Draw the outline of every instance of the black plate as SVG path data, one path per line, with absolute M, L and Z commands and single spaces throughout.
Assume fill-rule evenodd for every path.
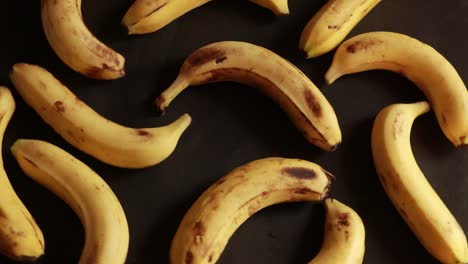
M 36 63 L 47 68 L 99 113 L 121 124 L 136 127 L 158 126 L 169 123 L 186 111 L 192 115 L 193 123 L 181 139 L 179 146 L 170 158 L 158 166 L 142 170 L 124 170 L 105 165 L 78 151 L 65 142 L 30 109 L 15 92 L 17 110 L 7 130 L 3 146 L 6 169 L 15 188 L 43 230 L 46 241 L 46 255 L 37 263 L 77 263 L 83 244 L 83 230 L 77 217 L 62 201 L 24 175 L 7 149 L 18 138 L 35 138 L 49 141 L 65 149 L 89 165 L 111 185 L 125 209 L 130 227 L 131 239 L 127 263 L 167 263 L 171 240 L 184 214 L 201 192 L 230 170 L 249 161 L 270 156 L 302 158 L 316 162 L 337 175 L 332 195 L 355 209 L 362 216 L 367 231 L 365 263 L 437 263 L 418 242 L 391 204 L 377 179 L 370 150 L 370 137 L 373 120 L 380 109 L 392 103 L 417 101 L 425 98 L 413 84 L 397 74 L 380 71 L 367 72 L 342 78 L 330 87 L 324 85 L 323 76 L 331 61 L 332 53 L 313 60 L 304 60 L 297 48 L 300 34 L 307 21 L 324 4 L 323 0 L 290 0 L 291 15 L 277 18 L 268 11 L 245 0 L 220 0 L 214 1 L 184 16 L 158 32 L 141 36 L 127 36 L 119 22 L 133 0 L 115 1 L 108 0 L 92 1 L 85 0 L 83 4 L 84 18 L 92 32 L 126 57 L 126 77 L 115 81 L 95 81 L 76 74 L 62 63 L 50 48 L 44 36 L 40 21 L 40 1 L 0 1 L 0 23 L 3 27 L 0 45 L 0 84 L 7 85 L 14 90 L 7 77 L 11 67 L 16 62 Z M 159 117 L 152 104 L 153 99 L 173 81 L 185 57 L 203 45 L 220 40 L 241 40 L 264 46 L 292 61 L 318 85 L 335 108 L 343 132 L 343 145 L 335 153 L 326 153 L 307 143 L 278 106 L 253 88 L 231 83 L 194 87 L 181 94 L 173 103 L 165 116 Z M 253 216 L 234 235 L 218 263 L 307 263 L 318 251 L 322 241 L 324 210 L 321 204 L 300 203 L 275 206 L 266 209 Z M 464 0 L 443 1 L 439 0 L 395 0 L 382 2 L 351 32 L 350 36 L 369 31 L 384 30 L 409 34 L 433 46 L 449 59 L 464 79 L 468 79 L 467 31 L 468 25 L 468 2 Z M 429 180 L 464 228 L 468 231 L 468 204 L 466 200 L 468 161 L 468 149 L 456 150 L 443 135 L 431 112 L 417 119 L 412 134 L 413 149 L 420 166 Z M 14 263 L 0 256 L 0 263 Z

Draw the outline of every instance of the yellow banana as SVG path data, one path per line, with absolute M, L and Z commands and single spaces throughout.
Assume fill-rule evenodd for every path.
M 51 74 L 46 70 L 38 66 L 26 64 L 15 64 L 11 73 L 11 79 L 17 90 L 23 98 L 42 118 L 48 124 L 67 141 L 75 147 L 105 163 L 124 168 L 141 168 L 151 166 L 162 162 L 174 151 L 179 139 L 191 122 L 190 116 L 186 114 L 167 126 L 156 128 L 128 128 L 112 122 L 101 116 L 76 97 L 73 93 Z
M 200 196 L 185 215 L 174 237 L 170 251 L 171 264 L 207 264 L 216 262 L 235 230 L 253 214 L 268 206 L 279 203 L 299 201 L 320 201 L 326 197 L 334 177 L 319 166 L 313 163 L 304 160 L 277 158 L 268 158 L 251 162 L 235 169 L 216 182 Z
M 303 30 L 300 40 L 300 49 L 306 52 L 308 58 L 317 57 L 330 51 L 339 45 L 356 25 L 382 0 L 329 0 L 312 18 Z
M 124 66 L 125 58 L 98 40 L 88 29 L 84 23 L 81 12 L 81 0 L 70 0 L 66 1 L 48 0 L 41 0 L 41 8 L 43 28 L 48 41 L 52 48 L 65 64 L 74 70 L 90 78 L 103 79 L 115 79 L 124 76 Z
M 251 2 L 268 9 L 272 11 L 275 15 L 280 16 L 289 14 L 289 11 L 288 0 L 248 0 Z
M 4 133 L 15 109 L 15 103 L 10 91 L 4 87 L 0 87 L 0 253 L 1 253 L 17 261 L 25 262 L 33 262 L 38 258 L 44 254 L 44 238 L 42 233 L 36 222 L 15 192 L 3 167 L 3 160 L 1 148 L 1 143 L 3 140 Z
M 361 264 L 363 261 L 365 250 L 365 230 L 364 225 L 359 215 L 351 208 L 336 200 L 328 197 L 324 202 L 327 211 L 324 235 L 324 241 L 318 255 L 308 264 Z
M 468 145 L 468 95 L 466 86 L 454 67 L 443 56 L 430 46 L 403 34 L 388 32 L 372 32 L 356 36 L 346 41 L 337 49 L 331 66 L 327 72 L 325 78 L 330 84 L 343 75 L 375 69 L 383 69 L 400 73 L 416 84 L 427 97 L 433 108 L 439 123 L 445 135 L 455 146 L 459 147 Z
M 212 1 L 213 0 L 136 0 L 126 13 L 121 23 L 128 29 L 129 34 L 144 34 L 154 32 L 164 27 L 183 15 L 194 9 Z M 282 15 L 289 14 L 288 4 L 287 0 L 249 0 L 252 2 L 271 10 L 278 15 Z
M 468 263 L 468 248 L 465 234 L 457 221 L 431 186 L 418 166 L 411 149 L 410 136 L 412 124 L 417 117 L 430 110 L 429 104 L 425 101 L 412 104 L 395 104 L 387 107 L 378 114 L 373 127 L 372 136 L 372 149 L 373 157 L 378 176 L 387 194 L 402 217 L 428 252 L 444 264 Z
M 295 125 L 304 135 L 308 141 L 325 150 L 335 150 L 341 142 L 341 131 L 333 108 L 321 92 L 303 72 L 288 61 L 269 50 L 249 43 L 233 41 L 215 43 L 202 47 L 191 54 L 185 61 L 175 82 L 157 98 L 156 103 L 162 112 L 177 95 L 191 85 L 197 85 L 211 82 L 234 81 L 259 88 L 279 104 L 287 113 Z
M 85 244 L 82 254 L 78 263 L 83 264 L 124 264 L 128 250 L 129 238 L 128 226 L 125 214 L 117 198 L 105 181 L 91 169 L 68 153 L 53 145 L 43 141 L 18 139 L 10 149 L 23 171 L 30 177 L 54 193 L 66 202 L 80 218 L 85 230 Z

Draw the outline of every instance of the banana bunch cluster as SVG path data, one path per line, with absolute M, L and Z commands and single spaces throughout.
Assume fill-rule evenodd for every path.
M 306 25 L 300 39 L 300 47 L 309 58 L 319 56 L 337 48 L 332 63 L 325 76 L 329 86 L 343 75 L 377 69 L 389 70 L 402 74 L 417 85 L 427 98 L 427 102 L 391 105 L 382 110 L 375 119 L 371 142 L 376 171 L 383 187 L 399 213 L 428 252 L 444 264 L 468 263 L 468 247 L 465 233 L 418 166 L 411 149 L 410 138 L 412 124 L 417 117 L 433 109 L 442 130 L 455 147 L 468 146 L 468 93 L 462 79 L 452 65 L 433 48 L 412 37 L 392 32 L 371 32 L 355 36 L 342 43 L 349 33 L 381 0 L 329 0 Z M 172 242 L 170 256 L 172 264 L 209 264 L 217 261 L 237 228 L 255 213 L 273 204 L 304 201 L 323 203 L 327 211 L 322 248 L 309 264 L 355 264 L 363 262 L 365 250 L 365 230 L 363 221 L 353 209 L 328 196 L 335 177 L 319 165 L 305 160 L 272 157 L 256 160 L 235 168 L 208 188 L 194 203 L 182 220 Z M 340 126 L 333 107 L 313 82 L 298 68 L 281 56 L 263 47 L 241 41 L 223 41 L 209 44 L 194 51 L 184 62 L 175 81 L 155 99 L 156 106 L 162 113 L 178 95 L 188 87 L 214 82 L 233 81 L 258 89 L 280 106 L 308 142 L 326 151 L 336 151 L 342 140 Z M 19 95 L 31 108 L 67 142 L 83 152 L 107 164 L 122 168 L 138 169 L 153 166 L 162 162 L 172 154 L 192 119 L 187 113 L 163 127 L 143 128 L 125 127 L 103 117 L 83 102 L 45 68 L 27 63 L 18 63 L 12 67 L 10 78 Z M 19 138 L 10 148 L 23 172 L 64 200 L 80 218 L 85 230 L 85 243 L 79 263 L 106 264 L 125 264 L 129 243 L 129 229 L 124 211 L 117 197 L 103 179 L 85 164 L 60 148 L 44 141 Z M 83 22 L 80 0 L 61 1 L 42 0 L 41 9 L 44 32 L 51 47 L 69 68 L 91 78 L 109 80 L 124 77 L 124 57 L 101 42 L 91 33 Z M 46 252 L 44 236 L 35 220 L 15 192 L 8 179 L 0 151 L 0 253 L 18 261 L 34 261 Z M 211 0 L 136 0 L 122 20 L 130 34 L 143 34 L 157 31 L 186 13 Z M 15 102 L 8 88 L 0 86 L 0 143 L 15 109 Z M 249 0 L 280 15 L 289 14 L 287 0 Z

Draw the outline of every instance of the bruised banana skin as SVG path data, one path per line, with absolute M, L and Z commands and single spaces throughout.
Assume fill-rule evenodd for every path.
M 306 52 L 308 58 L 318 57 L 332 50 L 340 44 L 357 24 L 382 0 L 329 0 L 312 18 L 305 27 L 300 39 L 300 49 Z
M 263 208 L 274 204 L 299 201 L 321 201 L 326 197 L 334 177 L 316 164 L 303 160 L 279 158 L 267 158 L 254 161 L 235 169 L 216 182 L 201 195 L 185 215 L 173 239 L 170 251 L 171 264 L 207 264 L 216 262 L 236 229 L 251 216 Z
M 468 94 L 466 86 L 460 76 L 450 62 L 432 47 L 406 35 L 390 32 L 372 32 L 356 36 L 346 41 L 337 49 L 331 66 L 325 76 L 328 83 L 332 83 L 343 75 L 377 69 L 390 70 L 401 74 L 416 84 L 425 95 L 433 108 L 439 123 L 446 137 L 457 147 L 463 147 L 468 145 Z
M 413 122 L 419 116 L 429 111 L 430 107 L 428 103 L 424 101 L 411 104 L 395 104 L 387 107 L 378 114 L 373 126 L 372 137 L 372 150 L 374 162 L 380 181 L 393 204 L 418 239 L 430 254 L 445 264 L 468 263 L 468 249 L 466 237 L 462 228 L 427 180 L 416 161 L 411 148 L 410 135 Z
M 166 126 L 154 128 L 128 128 L 110 121 L 101 116 L 79 99 L 73 93 L 51 74 L 46 70 L 38 66 L 27 64 L 15 64 L 11 73 L 11 79 L 17 90 L 29 106 L 33 108 L 45 122 L 49 125 L 68 142 L 82 151 L 108 164 L 125 168 L 143 168 L 158 164 L 167 158 L 174 150 L 181 136 L 191 122 L 190 116 L 186 114 L 170 124 Z
M 129 232 L 126 217 L 118 199 L 104 180 L 86 165 L 63 150 L 45 141 L 20 139 L 15 142 L 11 148 L 12 153 L 22 169 L 28 176 L 54 193 L 67 203 L 79 217 L 84 227 L 85 235 L 85 241 L 84 248 L 78 264 L 124 264 L 129 246 Z
M 23 262 L 34 262 L 44 254 L 44 238 L 40 229 L 32 216 L 15 192 L 10 182 L 3 166 L 3 160 L 1 148 L 1 144 L 7 126 L 15 110 L 15 102 L 10 91 L 5 87 L 0 87 L 0 253 L 16 261 Z
M 324 239 L 322 246 L 317 256 L 308 263 L 310 264 L 361 264 L 363 261 L 365 250 L 365 228 L 361 218 L 353 209 L 340 202 L 335 199 L 327 198 L 324 202 L 327 211 L 326 216 Z
M 74 70 L 90 78 L 107 80 L 116 79 L 124 76 L 124 66 L 125 58 L 98 40 L 89 30 L 84 23 L 81 11 L 81 0 L 41 0 L 41 8 L 43 28 L 48 41 L 52 48 L 64 63 Z
M 157 107 L 163 112 L 175 97 L 191 85 L 225 81 L 232 81 L 255 87 L 259 89 L 278 103 L 309 142 L 327 151 L 334 151 L 342 141 L 341 131 L 333 108 L 321 92 L 303 72 L 288 61 L 269 50 L 249 43 L 233 41 L 225 41 L 207 45 L 193 52 L 185 61 L 175 82 L 159 96 L 156 101 Z
M 128 34 L 144 34 L 154 32 L 164 27 L 185 14 L 213 0 L 136 0 L 128 10 L 121 23 L 128 29 Z M 269 9 L 277 15 L 282 15 L 289 14 L 289 9 L 287 0 L 249 0 L 252 2 Z

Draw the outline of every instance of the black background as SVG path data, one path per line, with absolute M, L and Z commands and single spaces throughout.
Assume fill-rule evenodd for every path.
M 101 81 L 91 80 L 75 73 L 63 64 L 49 47 L 40 25 L 40 1 L 0 1 L 0 23 L 2 27 L 0 46 L 0 84 L 9 86 L 14 92 L 17 104 L 17 110 L 7 130 L 3 145 L 5 167 L 14 187 L 43 230 L 46 241 L 46 255 L 37 263 L 77 263 L 83 244 L 83 230 L 78 218 L 61 200 L 23 174 L 10 154 L 8 149 L 17 138 L 35 138 L 49 141 L 65 149 L 86 163 L 106 180 L 120 199 L 128 218 L 131 239 L 127 263 L 168 263 L 168 253 L 171 240 L 185 211 L 209 185 L 235 167 L 253 160 L 270 156 L 302 158 L 318 163 L 336 175 L 337 180 L 332 187 L 332 195 L 355 209 L 362 217 L 366 227 L 366 246 L 365 263 L 438 263 L 420 245 L 391 204 L 380 185 L 373 165 L 370 147 L 370 137 L 373 120 L 380 109 L 392 103 L 419 101 L 425 98 L 414 85 L 397 74 L 381 71 L 366 72 L 342 78 L 329 87 L 325 87 L 323 76 L 331 61 L 332 53 L 316 59 L 304 60 L 297 48 L 300 34 L 310 17 L 324 4 L 323 0 L 290 0 L 291 15 L 277 18 L 272 13 L 245 0 L 217 0 L 189 13 L 156 33 L 140 36 L 127 36 L 119 22 L 132 1 L 85 0 L 83 4 L 84 20 L 94 34 L 126 57 L 126 77 L 115 81 Z M 326 153 L 306 142 L 279 107 L 255 89 L 232 83 L 205 85 L 188 89 L 174 101 L 165 116 L 159 118 L 152 103 L 153 99 L 174 80 L 183 61 L 192 51 L 206 44 L 222 40 L 242 40 L 266 47 L 289 59 L 301 69 L 318 85 L 334 107 L 343 132 L 343 145 L 335 153 Z M 124 170 L 105 165 L 78 151 L 65 142 L 30 109 L 15 92 L 7 76 L 15 62 L 35 63 L 47 68 L 96 111 L 115 122 L 132 127 L 150 127 L 168 124 L 187 111 L 193 118 L 193 123 L 182 137 L 175 152 L 160 165 L 141 170 Z M 273 206 L 258 213 L 241 226 L 232 238 L 218 263 L 307 263 L 318 251 L 322 241 L 324 210 L 321 204 L 299 203 Z M 468 0 L 395 0 L 382 2 L 351 32 L 350 36 L 369 31 L 383 30 L 405 33 L 432 45 L 450 60 L 464 80 L 468 79 L 467 31 L 468 25 Z M 468 184 L 468 149 L 455 149 L 443 135 L 433 114 L 429 113 L 417 119 L 412 134 L 413 151 L 424 173 L 463 227 L 468 231 L 468 203 L 465 197 Z M 14 263 L 0 256 L 0 263 Z

